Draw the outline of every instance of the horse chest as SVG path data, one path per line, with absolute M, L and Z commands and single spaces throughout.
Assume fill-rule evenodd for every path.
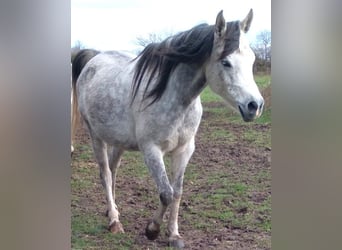
M 157 136 L 160 138 L 160 144 L 162 151 L 167 152 L 173 151 L 175 149 L 185 144 L 192 139 L 195 135 L 197 131 L 200 121 L 202 112 L 199 110 L 194 111 L 193 109 L 191 112 L 184 116 L 180 118 L 176 119 L 169 119 L 164 128 L 164 129 L 160 130 L 161 133 Z
M 159 139 L 161 150 L 165 153 L 170 152 L 179 147 L 185 144 L 194 136 L 196 132 L 196 128 L 182 127 L 177 127 L 179 128 L 174 128 L 169 130 L 167 134 L 160 135 L 160 141 Z

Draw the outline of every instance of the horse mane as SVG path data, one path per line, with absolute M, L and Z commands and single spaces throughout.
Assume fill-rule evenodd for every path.
M 182 32 L 170 37 L 159 43 L 152 43 L 146 46 L 145 49 L 133 60 L 137 60 L 133 81 L 133 94 L 132 103 L 133 103 L 141 84 L 142 80 L 146 77 L 147 81 L 143 94 L 143 99 L 152 98 L 152 100 L 148 106 L 160 99 L 164 92 L 171 74 L 180 63 L 202 65 L 211 54 L 214 40 L 215 26 L 206 24 L 200 24 L 187 31 Z M 225 46 L 220 58 L 227 56 L 239 47 L 240 27 L 239 21 L 227 22 L 225 37 Z M 153 79 L 157 80 L 155 86 L 147 93 L 150 84 Z

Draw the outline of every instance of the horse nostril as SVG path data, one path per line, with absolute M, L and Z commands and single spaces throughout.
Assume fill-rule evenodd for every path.
M 253 101 L 249 103 L 248 104 L 247 108 L 248 106 L 248 111 L 252 113 L 255 113 L 258 109 L 258 104 L 254 101 Z

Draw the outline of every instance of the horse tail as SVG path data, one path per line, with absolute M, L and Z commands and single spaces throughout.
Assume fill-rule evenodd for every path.
M 91 49 L 84 49 L 77 51 L 77 53 L 73 54 L 72 55 L 71 59 L 72 67 L 72 104 L 71 102 L 72 108 L 72 117 L 71 136 L 73 140 L 76 130 L 76 129 L 79 123 L 79 119 L 80 115 L 78 111 L 78 100 L 76 86 L 77 80 L 82 71 L 84 67 L 89 61 L 91 59 L 101 52 Z

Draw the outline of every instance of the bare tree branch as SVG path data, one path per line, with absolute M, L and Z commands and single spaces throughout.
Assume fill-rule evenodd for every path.
M 265 31 L 261 31 L 257 36 L 257 40 L 263 45 L 263 59 L 266 60 L 270 59 L 271 43 L 271 32 L 266 30 L 263 30 Z
M 256 59 L 254 67 L 255 71 L 259 71 L 270 72 L 271 64 L 271 31 L 265 30 L 258 33 L 256 39 L 256 44 L 253 45 L 252 48 L 256 56 Z
M 154 33 L 150 33 L 145 36 L 138 36 L 136 39 L 135 43 L 140 46 L 144 48 L 149 44 L 152 43 L 157 43 L 161 42 L 167 38 L 168 37 L 172 35 L 172 32 L 165 32 L 158 34 Z

